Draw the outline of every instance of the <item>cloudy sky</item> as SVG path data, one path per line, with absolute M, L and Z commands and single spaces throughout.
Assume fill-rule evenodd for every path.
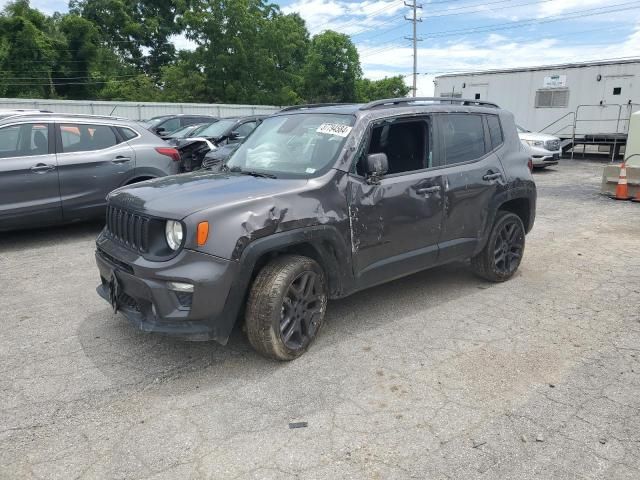
M 640 0 L 422 0 L 418 30 L 420 38 L 418 56 L 418 95 L 433 94 L 433 77 L 441 73 L 537 65 L 634 56 L 640 56 Z M 403 18 L 411 13 L 402 0 L 282 0 L 276 1 L 286 13 L 297 11 L 305 19 L 312 34 L 330 29 L 349 34 L 358 48 L 365 76 L 374 79 L 395 75 L 406 75 L 407 84 L 411 82 L 412 52 L 410 41 L 403 38 L 411 35 L 411 24 Z M 32 5 L 48 13 L 66 10 L 66 0 L 32 0 Z M 186 44 L 177 39 L 178 46 Z

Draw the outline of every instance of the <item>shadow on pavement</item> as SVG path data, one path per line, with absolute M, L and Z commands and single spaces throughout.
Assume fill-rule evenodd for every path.
M 0 251 L 9 251 L 21 249 L 37 248 L 62 242 L 68 243 L 85 238 L 95 238 L 104 226 L 104 222 L 100 220 L 91 221 L 64 225 L 5 232 L 0 232 Z
M 239 320 L 227 345 L 223 346 L 215 342 L 190 342 L 171 337 L 140 332 L 120 314 L 114 315 L 105 303 L 104 308 L 88 316 L 80 325 L 77 334 L 86 356 L 115 385 L 137 390 L 154 383 L 167 383 L 179 378 L 183 389 L 196 384 L 183 380 L 203 376 L 218 383 L 235 380 L 241 375 L 248 379 L 258 375 L 266 375 L 292 364 L 275 362 L 264 358 L 255 353 L 242 332 Z M 491 286 L 473 276 L 465 264 L 459 263 L 421 272 L 353 295 L 341 300 L 330 301 L 324 327 L 308 353 L 294 362 L 298 367 L 306 362 L 316 362 L 327 350 L 345 342 L 356 343 L 358 337 L 414 314 L 425 316 L 425 328 L 429 328 L 428 311 L 446 302 L 455 300 Z

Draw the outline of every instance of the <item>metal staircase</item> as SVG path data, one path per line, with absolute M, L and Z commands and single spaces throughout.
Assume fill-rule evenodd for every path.
M 628 128 L 631 114 L 640 109 L 640 104 L 633 103 L 621 104 L 604 104 L 587 104 L 579 105 L 574 112 L 569 112 L 543 128 L 541 132 L 552 134 L 561 138 L 561 146 L 563 153 L 571 151 L 571 158 L 574 158 L 576 147 L 581 145 L 583 157 L 587 145 L 595 145 L 599 147 L 607 147 L 611 153 L 611 160 L 614 161 L 619 154 L 622 146 L 626 145 Z

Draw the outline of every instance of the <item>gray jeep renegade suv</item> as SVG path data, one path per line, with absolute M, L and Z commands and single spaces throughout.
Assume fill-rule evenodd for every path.
M 328 299 L 336 298 L 446 262 L 470 259 L 473 272 L 490 281 L 506 281 L 516 272 L 524 253 L 525 236 L 535 222 L 536 188 L 511 114 L 487 102 L 446 98 L 404 98 L 378 101 L 363 105 L 312 105 L 287 108 L 265 120 L 235 152 L 220 172 L 203 171 L 144 182 L 114 191 L 108 197 L 107 225 L 97 240 L 96 257 L 101 279 L 97 292 L 140 329 L 198 340 L 214 339 L 225 345 L 238 317 L 243 317 L 249 341 L 260 353 L 276 359 L 291 360 L 304 352 L 322 327 Z

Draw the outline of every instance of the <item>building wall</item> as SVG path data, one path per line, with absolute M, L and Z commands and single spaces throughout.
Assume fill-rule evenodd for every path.
M 268 114 L 276 112 L 281 108 L 274 106 L 252 105 L 208 104 L 129 102 L 57 100 L 29 99 L 14 99 L 0 98 L 0 110 L 11 109 L 37 109 L 48 110 L 58 113 L 93 114 L 98 115 L 113 115 L 128 118 L 134 120 L 144 120 L 158 115 L 169 114 L 189 113 L 214 115 L 219 117 L 240 116 L 258 114 Z
M 514 113 L 517 122 L 525 128 L 536 131 L 541 131 L 566 137 L 571 136 L 573 127 L 573 115 L 569 112 L 575 112 L 579 105 L 590 105 L 579 108 L 576 134 L 593 133 L 614 133 L 617 127 L 619 133 L 627 133 L 629 112 L 640 110 L 640 63 L 583 66 L 570 68 L 551 68 L 528 71 L 466 74 L 436 77 L 435 82 L 436 96 L 454 93 L 461 93 L 462 98 L 475 99 L 475 94 L 480 93 L 480 99 L 491 101 Z M 536 108 L 536 94 L 537 90 L 562 88 L 562 82 L 568 90 L 568 103 L 567 107 Z M 548 77 L 560 76 L 558 88 L 549 87 Z M 613 95 L 613 88 L 621 88 L 620 95 Z M 617 121 L 620 110 L 621 122 Z

